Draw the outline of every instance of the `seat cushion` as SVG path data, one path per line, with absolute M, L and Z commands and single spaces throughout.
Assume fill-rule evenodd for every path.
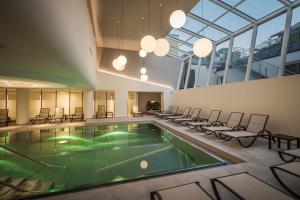
M 220 126 L 222 127 L 203 127 L 204 129 L 212 131 L 225 131 L 232 130 L 232 128 L 231 127 L 227 127 L 223 126 L 224 127 Z
M 210 125 L 210 123 L 208 122 L 193 122 L 189 123 L 190 125 L 195 126 L 201 126 Z
M 192 183 L 190 184 L 184 185 L 176 187 L 163 190 L 157 192 L 163 200 L 206 200 L 211 200 L 210 196 L 208 196 L 196 183 Z
M 190 121 L 194 119 L 192 118 L 179 118 L 174 121 Z
M 293 155 L 297 157 L 300 157 L 300 149 L 299 148 L 297 149 L 287 150 L 283 152 L 285 153 Z
M 300 162 L 289 162 L 291 163 L 286 163 L 281 165 L 277 165 L 276 167 L 290 172 L 298 175 L 299 177 L 300 175 Z
M 222 133 L 222 134 L 230 136 L 236 138 L 249 137 L 253 137 L 257 135 L 257 133 L 255 133 L 244 131 L 225 131 L 223 132 Z
M 293 199 L 280 191 L 263 182 L 258 179 L 247 173 L 240 173 L 242 174 L 238 174 L 230 176 L 218 178 L 217 179 L 222 182 L 231 189 L 245 199 L 250 200 L 291 200 Z

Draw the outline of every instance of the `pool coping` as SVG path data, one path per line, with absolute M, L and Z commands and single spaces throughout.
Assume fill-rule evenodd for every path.
M 72 123 L 54 124 L 46 124 L 26 126 L 26 130 L 28 131 L 36 129 L 49 128 L 56 128 L 70 126 L 84 126 L 97 124 L 101 125 L 102 124 L 113 124 L 142 123 L 152 123 L 165 129 L 185 140 L 192 142 L 192 144 L 202 148 L 211 152 L 233 163 L 229 164 L 237 164 L 247 162 L 240 158 L 208 144 L 186 134 L 180 131 L 170 127 L 152 118 L 137 120 L 127 119 L 127 120 L 119 118 L 118 120 L 101 121 L 85 122 Z M 116 185 L 125 184 L 132 182 L 144 180 L 149 179 L 177 174 L 185 173 L 198 170 L 226 165 L 226 163 L 220 163 L 216 164 L 207 166 L 176 170 L 164 172 L 153 174 L 146 176 L 134 178 L 127 180 L 122 181 L 103 184 L 91 185 L 87 185 L 80 188 L 76 188 L 68 190 L 51 193 L 38 194 L 33 196 L 17 198 L 14 199 L 39 199 L 71 193 L 82 192 L 88 190 L 93 190 L 93 189 L 109 187 Z M 24 128 L 23 126 L 14 129 L 6 130 L 4 131 L 18 131 Z M 0 129 L 1 132 L 5 130 Z

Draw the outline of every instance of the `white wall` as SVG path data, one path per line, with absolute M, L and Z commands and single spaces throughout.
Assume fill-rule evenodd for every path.
M 109 74 L 102 72 L 98 72 L 98 82 L 97 86 L 94 90 L 114 90 L 115 92 L 115 116 L 118 117 L 127 117 L 127 113 L 128 91 L 149 92 L 163 92 L 163 100 L 162 98 L 164 108 L 165 108 L 171 104 L 171 95 L 172 89 L 156 85 L 150 84 L 146 82 L 141 82 L 137 80 L 134 80 Z

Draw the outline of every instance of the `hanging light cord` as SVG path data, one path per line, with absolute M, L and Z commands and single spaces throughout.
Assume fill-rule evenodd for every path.
M 150 14 L 150 0 L 148 0 L 148 30 L 150 35 L 150 19 L 151 21 Z
M 122 6 L 121 11 L 121 52 L 123 52 L 123 25 L 124 11 L 124 0 L 121 0 L 121 8 Z
M 178 11 L 179 8 L 179 0 L 177 0 L 177 4 L 176 5 Z
M 202 19 L 205 19 L 203 18 L 204 12 L 204 8 L 203 10 L 204 5 L 204 1 L 202 0 L 202 4 L 201 9 Z M 202 22 L 202 34 L 204 38 L 204 25 L 202 20 L 201 24 Z
M 163 1 L 160 5 L 161 10 L 159 11 L 161 11 L 160 14 L 160 34 L 162 38 L 163 32 L 163 24 L 162 20 L 163 14 Z

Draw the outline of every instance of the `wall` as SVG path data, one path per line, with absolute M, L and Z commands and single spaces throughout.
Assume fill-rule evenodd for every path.
M 128 103 L 128 91 L 145 92 L 161 92 L 163 93 L 163 97 L 164 107 L 167 107 L 170 103 L 171 105 L 171 93 L 173 90 L 169 88 L 163 87 L 158 85 L 154 85 L 149 83 L 117 76 L 98 71 L 98 84 L 96 88 L 94 89 L 99 90 L 111 90 L 115 91 L 115 116 L 118 117 L 125 117 L 127 116 L 128 108 L 127 109 Z
M 244 125 L 248 118 L 250 113 L 255 113 L 270 114 L 270 119 L 266 128 L 274 133 L 280 133 L 294 135 L 300 137 L 300 94 L 299 90 L 300 82 L 300 75 L 291 76 L 244 82 L 198 88 L 174 91 L 172 97 L 173 103 L 183 106 L 193 106 L 202 108 L 202 116 L 207 116 L 211 109 L 220 109 L 223 111 L 221 115 L 221 120 L 225 121 L 228 117 L 230 112 L 235 111 L 245 112 L 246 114 L 243 120 Z

